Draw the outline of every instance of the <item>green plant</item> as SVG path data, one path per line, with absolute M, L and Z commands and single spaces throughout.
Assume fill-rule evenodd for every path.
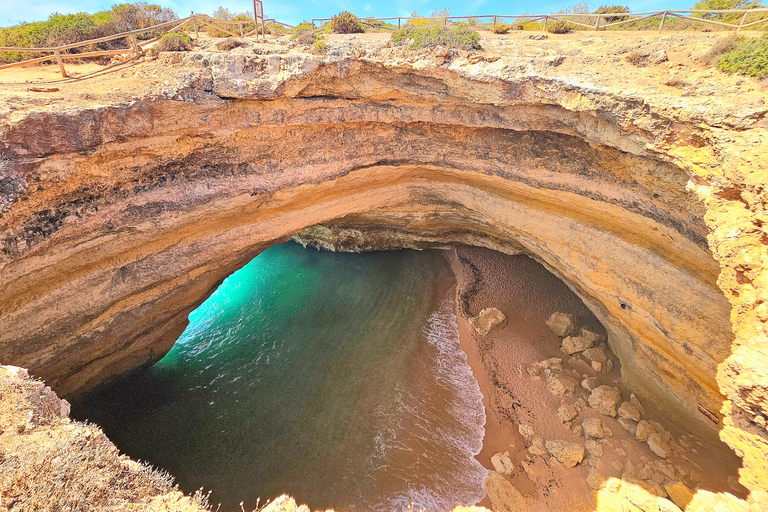
M 572 26 L 566 22 L 561 20 L 554 20 L 548 22 L 546 26 L 546 31 L 555 34 L 563 34 L 568 33 L 572 31 Z
M 492 27 L 491 31 L 496 34 L 505 34 L 511 29 L 510 25 L 503 23 L 497 23 L 496 25 Z
M 332 17 L 330 23 L 331 32 L 343 34 L 360 33 L 364 32 L 364 28 L 358 17 L 348 11 L 344 11 Z
M 191 40 L 187 35 L 179 32 L 169 32 L 164 34 L 153 48 L 153 53 L 157 53 L 165 51 L 188 51 L 192 49 Z
M 450 48 L 475 49 L 480 49 L 479 42 L 480 38 L 478 33 L 470 28 L 468 24 L 463 22 L 451 27 L 442 26 L 426 27 L 416 27 L 410 24 L 406 24 L 401 30 L 395 32 L 392 36 L 392 43 L 399 44 L 412 40 L 409 44 L 409 49 L 415 49 L 432 46 L 442 45 Z
M 601 6 L 593 12 L 596 14 L 631 13 L 629 6 L 614 5 L 609 6 Z M 604 17 L 603 20 L 606 23 L 614 23 L 624 21 L 629 18 L 626 16 L 612 16 L 608 17 Z
M 765 32 L 761 38 L 746 38 L 738 41 L 736 48 L 729 52 L 722 55 L 717 62 L 717 69 L 726 73 L 739 73 L 744 74 L 758 78 L 763 78 L 768 77 L 768 32 Z
M 718 40 L 706 53 L 697 58 L 699 61 L 706 65 L 711 65 L 715 63 L 721 55 L 732 51 L 736 49 L 741 38 L 729 37 Z
M 307 45 L 314 44 L 317 38 L 313 32 L 309 30 L 301 30 L 297 31 L 293 38 L 298 44 L 302 44 Z
M 327 43 L 326 42 L 322 40 L 318 40 L 313 44 L 312 48 L 312 52 L 315 53 L 325 53 L 329 47 Z

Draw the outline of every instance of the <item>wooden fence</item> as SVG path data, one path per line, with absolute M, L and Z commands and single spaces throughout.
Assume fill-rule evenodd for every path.
M 738 32 L 742 29 L 762 23 L 768 23 L 768 8 L 762 9 L 702 10 L 670 10 L 634 13 L 607 13 L 603 14 L 585 13 L 535 15 L 494 15 L 431 17 L 420 18 L 434 21 L 425 26 L 441 24 L 462 20 L 492 20 L 494 28 L 499 21 L 511 19 L 515 20 L 508 26 L 513 27 L 533 22 L 541 22 L 542 30 L 546 30 L 548 20 L 558 20 L 584 28 L 594 30 L 599 30 L 628 24 L 642 20 L 659 17 L 661 21 L 657 30 L 663 30 L 664 24 L 667 17 L 675 17 L 734 29 Z M 360 19 L 365 24 L 371 26 L 366 20 L 373 20 L 393 23 L 397 19 L 397 30 L 401 28 L 402 21 L 412 21 L 411 17 L 393 17 L 377 18 L 369 17 Z M 737 24 L 710 19 L 704 16 L 715 16 L 723 14 L 742 14 Z M 316 28 L 316 22 L 329 22 L 332 18 L 316 18 L 311 20 L 312 28 Z M 749 15 L 755 15 L 752 20 L 747 22 Z M 619 18 L 621 21 L 611 21 Z M 702 15 L 695 17 L 690 15 Z
M 140 57 L 147 46 L 158 41 L 162 35 L 144 41 L 139 41 L 136 36 L 143 33 L 159 31 L 165 33 L 180 30 L 190 25 L 194 27 L 195 37 L 198 38 L 199 25 L 206 25 L 235 37 L 248 37 L 261 31 L 261 36 L 266 37 L 266 25 L 271 22 L 273 29 L 278 25 L 287 28 L 295 28 L 291 26 L 272 19 L 262 19 L 261 28 L 253 21 L 225 21 L 194 14 L 186 18 L 174 20 L 145 28 L 103 37 L 60 46 L 53 48 L 34 48 L 0 47 L 0 52 L 50 53 L 50 55 L 25 60 L 0 66 L 0 70 L 5 69 L 50 61 L 55 59 L 63 77 L 68 77 L 63 61 L 67 59 L 76 59 L 127 54 L 134 54 L 136 58 Z M 122 38 L 127 38 L 130 44 L 129 48 L 110 50 L 103 50 L 80 53 L 61 53 L 66 50 L 114 40 Z M 238 34 L 224 28 L 220 25 L 237 25 L 232 30 L 238 30 Z M 245 32 L 245 27 L 256 24 L 254 29 Z

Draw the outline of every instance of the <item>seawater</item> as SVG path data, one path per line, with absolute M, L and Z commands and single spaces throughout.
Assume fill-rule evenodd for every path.
M 485 419 L 479 387 L 460 348 L 453 299 L 452 276 L 440 251 L 405 251 L 352 254 L 320 252 L 289 243 L 270 248 L 223 282 L 211 297 L 190 315 L 190 325 L 163 360 L 103 389 L 76 406 L 77 416 L 98 423 L 123 452 L 172 473 L 183 491 L 212 490 L 211 503 L 222 503 L 222 510 L 239 510 L 241 500 L 246 510 L 286 492 L 313 509 L 396 511 L 408 509 L 444 510 L 481 501 L 486 470 L 473 458 L 481 450 Z

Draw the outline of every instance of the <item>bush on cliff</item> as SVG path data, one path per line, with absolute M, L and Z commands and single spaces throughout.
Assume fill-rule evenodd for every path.
M 158 53 L 164 51 L 188 51 L 192 49 L 191 40 L 187 35 L 179 32 L 169 32 L 164 34 L 153 49 L 153 53 Z
M 418 28 L 407 23 L 402 29 L 395 32 L 392 36 L 392 44 L 408 44 L 408 49 L 415 49 L 441 45 L 450 48 L 459 48 L 467 50 L 480 48 L 479 42 L 480 38 L 478 33 L 470 28 L 468 24 L 464 23 L 460 23 L 452 27 L 441 26 L 425 27 Z
M 558 20 L 550 21 L 546 26 L 546 31 L 555 34 L 563 34 L 568 33 L 572 31 L 572 25 L 564 21 Z
M 364 33 L 364 28 L 358 17 L 348 11 L 344 11 L 332 17 L 330 23 L 330 28 L 333 33 L 345 34 L 358 33 Z
M 107 36 L 131 30 L 146 28 L 179 18 L 172 10 L 144 2 L 117 4 L 109 10 L 101 11 L 94 14 L 81 13 L 73 14 L 65 14 L 53 13 L 46 21 L 21 24 L 0 29 L 0 47 L 53 47 Z M 125 40 L 120 39 L 68 50 L 73 53 L 126 47 Z M 17 52 L 0 52 L 0 63 L 10 63 L 42 55 Z M 140 39 L 148 39 L 155 36 L 149 33 L 136 35 Z
M 735 48 L 731 51 L 722 55 L 717 62 L 717 68 L 726 73 L 740 73 L 762 79 L 768 78 L 768 32 L 765 32 L 761 38 L 746 38 L 739 40 Z

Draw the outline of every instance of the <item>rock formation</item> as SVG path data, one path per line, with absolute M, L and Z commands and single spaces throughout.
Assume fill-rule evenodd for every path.
M 578 293 L 607 329 L 609 345 L 621 361 L 624 381 L 673 415 L 702 429 L 716 429 L 744 460 L 741 478 L 753 501 L 768 500 L 768 366 L 768 224 L 766 216 L 766 92 L 736 80 L 705 99 L 652 85 L 652 78 L 610 60 L 610 78 L 568 67 L 569 58 L 557 70 L 521 54 L 487 62 L 461 55 L 437 67 L 430 52 L 414 55 L 393 47 L 323 56 L 244 48 L 230 54 L 201 51 L 164 55 L 155 63 L 144 63 L 137 73 L 163 73 L 139 99 L 127 92 L 95 102 L 80 98 L 68 106 L 34 104 L 12 88 L 5 90 L 0 126 L 0 362 L 27 367 L 64 397 L 82 392 L 110 378 L 161 358 L 186 326 L 187 316 L 222 280 L 270 245 L 289 239 L 347 249 L 421 247 L 452 241 L 533 256 Z M 619 77 L 628 76 L 638 84 L 634 89 Z

